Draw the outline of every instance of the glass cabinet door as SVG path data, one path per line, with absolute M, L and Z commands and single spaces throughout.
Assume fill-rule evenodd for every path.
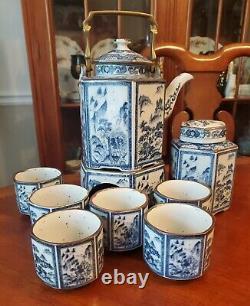
M 198 54 L 207 54 L 212 53 L 226 45 L 234 43 L 250 42 L 250 0 L 192 0 L 192 17 L 190 30 L 189 49 L 192 52 Z M 231 112 L 235 119 L 236 127 L 236 141 L 239 145 L 239 149 L 240 153 L 250 155 L 250 74 L 250 57 L 237 58 L 229 64 L 227 71 L 224 72 L 225 77 L 224 86 L 222 94 L 222 101 L 221 108 Z

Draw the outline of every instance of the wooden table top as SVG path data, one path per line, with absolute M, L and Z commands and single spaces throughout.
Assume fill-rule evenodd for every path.
M 31 229 L 28 217 L 19 215 L 16 207 L 13 187 L 0 188 L 0 278 L 1 282 L 0 289 L 0 306 L 61 306 L 81 305 L 88 306 L 99 306 L 103 305 L 112 306 L 126 305 L 189 306 L 213 306 L 217 305 L 234 306 L 241 306 L 250 305 L 250 236 L 249 232 L 250 216 L 250 158 L 239 158 L 237 164 L 233 203 L 229 211 L 216 215 L 215 235 L 210 266 L 202 278 L 190 281 L 173 281 L 162 278 L 152 273 L 143 260 L 141 250 L 124 253 L 112 253 L 106 254 L 104 268 L 102 273 L 108 272 L 112 275 L 115 268 L 124 273 L 150 273 L 145 289 L 140 289 L 135 285 L 104 285 L 100 278 L 87 286 L 77 289 L 65 291 L 56 290 L 46 286 L 35 274 L 29 234 Z M 77 178 L 66 176 L 65 182 L 77 182 Z

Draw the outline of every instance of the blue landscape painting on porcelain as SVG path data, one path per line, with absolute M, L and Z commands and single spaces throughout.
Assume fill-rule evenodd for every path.
M 89 205 L 89 211 L 93 212 L 95 214 L 101 219 L 103 227 L 103 239 L 105 248 L 107 248 L 109 247 L 110 235 L 109 227 L 110 221 L 109 213 L 107 212 L 105 212 L 99 209 L 94 208 L 93 206 Z
M 37 275 L 47 284 L 52 287 L 61 289 L 76 288 L 87 284 L 97 278 L 103 266 L 103 256 L 104 252 L 103 243 L 103 230 L 101 229 L 97 234 L 97 236 L 91 238 L 81 243 L 75 244 L 71 243 L 65 246 L 61 245 L 50 245 L 44 242 L 39 242 L 33 239 L 31 239 L 33 253 L 36 271 Z
M 225 210 L 230 207 L 232 193 L 235 165 L 238 146 L 229 141 L 225 141 L 217 143 L 205 144 L 201 144 L 185 142 L 178 140 L 172 140 L 171 157 L 171 161 L 173 178 L 178 179 L 192 180 L 206 185 L 211 188 L 212 194 L 212 212 L 214 213 Z
M 211 186 L 212 182 L 213 175 L 214 159 L 214 154 L 213 154 L 206 152 L 199 152 L 199 153 L 192 151 L 188 151 L 182 152 L 181 150 L 180 155 L 180 160 L 178 177 L 181 177 L 181 179 L 186 180 L 190 180 L 195 181 Z
M 143 255 L 145 260 L 150 267 L 153 271 L 160 275 L 164 275 L 164 251 L 165 245 L 164 240 L 164 236 L 159 233 L 157 233 L 150 228 L 147 224 L 144 224 L 144 234 L 143 251 Z
M 100 273 L 103 267 L 104 263 L 104 230 L 102 230 L 97 237 L 97 259 L 98 269 L 98 273 Z
M 27 184 L 23 184 L 15 183 L 16 201 L 18 205 L 18 207 L 21 213 L 28 215 L 29 215 L 29 197 L 32 193 L 33 192 L 39 188 L 40 187 L 36 184 L 37 185 Z
M 116 251 L 123 250 L 131 250 L 141 246 L 142 240 L 142 211 L 138 211 L 133 213 L 132 212 L 126 213 L 112 213 L 111 224 L 112 231 L 111 236 L 112 250 Z
M 85 174 L 81 176 L 82 178 L 82 186 L 88 190 L 90 190 L 94 187 L 100 184 L 104 183 L 108 183 L 113 184 L 120 187 L 129 187 L 133 188 L 132 176 L 126 173 L 125 172 L 123 176 L 121 172 L 118 171 L 116 172 L 100 171 L 99 173 L 98 170 L 94 171 L 87 169 L 85 169 L 81 172 Z
M 100 184 L 105 183 L 109 183 L 121 187 L 127 187 L 134 188 L 147 193 L 151 193 L 157 185 L 165 180 L 164 168 L 164 164 L 161 164 L 147 168 L 137 171 L 119 172 L 121 171 L 108 171 L 96 170 L 85 168 L 82 163 L 81 172 L 81 185 L 85 188 L 90 191 L 94 187 Z
M 231 201 L 232 193 L 234 178 L 235 164 L 237 153 L 236 151 L 232 152 L 228 152 L 227 154 L 218 154 L 217 161 L 217 171 L 214 186 L 214 200 L 213 211 L 216 212 L 229 207 Z
M 104 244 L 105 248 L 114 251 L 125 251 L 132 250 L 141 246 L 142 242 L 142 216 L 145 210 L 140 210 L 132 212 L 117 213 L 115 212 L 107 212 L 93 206 L 90 201 L 89 210 L 97 215 L 101 218 L 103 224 L 104 240 Z
M 74 203 L 74 204 L 62 207 L 54 208 L 48 208 L 38 207 L 29 203 L 29 208 L 30 214 L 31 224 L 34 224 L 38 219 L 44 215 L 45 215 L 51 212 L 63 209 L 71 209 L 75 208 L 82 209 L 83 207 L 83 203 L 81 202 L 79 203 Z
M 96 265 L 94 257 L 94 249 L 93 242 L 91 240 L 83 244 L 59 248 L 60 255 L 59 258 L 60 280 L 61 284 L 61 288 L 79 287 L 88 283 L 92 281 L 96 278 L 93 267 Z
M 30 214 L 31 224 L 34 224 L 36 221 L 37 220 L 44 215 L 49 213 L 50 211 L 50 209 L 44 208 L 37 208 L 34 206 L 30 204 L 29 203 Z
M 206 270 L 210 263 L 210 258 L 212 250 L 212 244 L 214 233 L 213 229 L 211 232 L 207 234 L 206 239 L 206 243 L 204 255 L 204 260 L 203 264 L 204 270 Z
M 137 98 L 136 105 L 135 122 L 136 128 L 135 127 L 136 135 L 135 140 L 136 164 L 139 166 L 144 166 L 148 164 L 152 164 L 158 162 L 162 159 L 162 148 L 163 128 L 164 116 L 165 82 L 147 82 L 137 82 L 136 94 Z
M 126 81 L 113 81 L 105 82 L 96 80 L 94 81 L 86 81 L 83 83 L 84 91 L 82 114 L 86 118 L 82 119 L 85 123 L 82 127 L 85 157 L 84 159 L 87 167 L 96 168 L 103 168 L 107 167 L 114 168 L 118 168 L 126 170 L 131 168 L 132 156 L 131 123 L 131 83 Z
M 180 238 L 181 237 L 175 238 L 169 237 L 167 246 L 169 255 L 166 260 L 167 262 L 165 275 L 172 278 L 179 279 L 190 279 L 195 278 L 200 276 L 202 272 L 202 265 L 203 247 L 204 241 L 203 243 L 203 238 L 199 237 L 195 238 L 184 238 L 186 237 Z
M 57 273 L 56 266 L 55 251 L 53 246 L 47 245 L 44 243 L 42 244 L 38 242 L 33 239 L 31 239 L 33 255 L 35 264 L 36 272 L 39 277 L 48 284 L 53 287 L 58 287 Z

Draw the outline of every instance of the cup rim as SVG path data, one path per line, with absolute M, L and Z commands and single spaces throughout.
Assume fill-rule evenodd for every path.
M 143 204 L 135 208 L 123 210 L 113 210 L 101 207 L 92 202 L 94 201 L 93 200 L 97 194 L 103 191 L 104 190 L 99 190 L 90 197 L 89 201 L 89 205 L 96 209 L 97 210 L 99 210 L 110 213 L 129 213 L 137 211 L 147 207 L 148 203 L 149 203 L 149 199 L 147 194 L 136 189 L 131 188 L 127 187 L 109 187 L 111 188 L 103 189 L 105 190 L 112 189 L 126 189 L 131 191 L 135 191 L 145 196 L 145 200 Z
M 40 208 L 45 209 L 43 208 L 50 209 L 58 209 L 58 210 L 62 208 L 62 209 L 68 207 L 72 206 L 84 201 L 88 198 L 88 194 L 89 194 L 87 189 L 79 185 L 71 184 L 66 184 L 62 183 L 64 184 L 60 184 L 49 186 L 44 187 L 40 189 L 36 190 L 33 192 L 31 194 L 28 198 L 28 201 L 29 205 L 38 208 Z M 34 194 L 38 192 L 42 192 L 48 188 L 52 188 L 56 186 L 66 186 L 64 185 L 71 186 L 76 186 L 81 188 L 85 190 L 86 190 L 86 194 L 80 201 L 76 201 L 66 205 L 60 206 L 43 206 L 37 203 L 34 203 L 31 199 Z
M 101 232 L 103 228 L 103 223 L 100 217 L 90 211 L 82 209 L 78 209 L 77 208 L 73 209 L 61 210 L 54 211 L 48 214 L 42 216 L 37 219 L 36 221 L 32 226 L 30 236 L 33 239 L 41 243 L 46 244 L 52 246 L 58 246 L 62 247 L 76 245 L 81 244 L 88 241 L 97 236 L 98 236 L 99 232 Z M 46 218 L 49 216 L 47 215 L 55 214 L 60 212 L 64 212 L 67 211 L 67 212 L 74 211 L 78 211 L 91 214 L 95 216 L 100 222 L 100 224 L 97 230 L 92 234 L 84 238 L 76 240 L 69 242 L 53 242 L 42 239 L 35 235 L 34 230 L 34 228 L 41 219 Z
M 157 184 L 154 191 L 157 194 L 161 197 L 165 199 L 167 198 L 171 200 L 175 200 L 181 202 L 179 203 L 185 202 L 186 203 L 198 201 L 206 201 L 210 198 L 211 198 L 212 193 L 210 188 L 204 184 L 197 182 L 189 180 L 176 180 L 172 179 L 170 180 L 166 180 Z M 159 186 L 169 181 L 173 182 L 187 182 L 193 184 L 193 183 L 201 185 L 206 188 L 209 192 L 209 194 L 207 196 L 200 198 L 189 200 L 180 199 L 167 196 L 161 193 L 158 189 Z
M 61 170 L 57 169 L 58 168 L 48 167 L 33 167 L 31 168 L 26 168 L 28 169 L 18 171 L 14 173 L 13 178 L 14 183 L 25 185 L 37 185 L 51 182 L 51 181 L 62 178 L 62 174 Z M 23 181 L 16 179 L 16 176 L 20 173 L 22 173 L 29 170 L 34 169 L 42 169 L 40 168 L 45 169 L 50 169 L 57 170 L 59 174 L 56 176 L 50 179 L 46 180 L 41 180 L 36 182 L 24 181 Z
M 156 231 L 161 233 L 165 235 L 172 236 L 191 237 L 195 237 L 205 235 L 213 230 L 215 225 L 215 218 L 211 213 L 200 207 L 199 207 L 196 205 L 188 203 L 183 203 L 179 202 L 179 203 L 158 204 L 155 205 L 148 210 L 144 215 L 144 223 L 151 228 Z M 149 222 L 147 218 L 148 214 L 149 213 L 154 209 L 160 207 L 168 205 L 176 205 L 174 204 L 179 204 L 193 207 L 198 209 L 206 213 L 211 217 L 212 221 L 212 222 L 208 229 L 205 230 L 201 232 L 192 234 L 186 234 L 184 233 L 180 234 L 162 230 L 158 228 Z

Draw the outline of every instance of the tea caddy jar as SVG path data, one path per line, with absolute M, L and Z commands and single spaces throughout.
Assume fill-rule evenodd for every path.
M 211 188 L 212 194 L 212 212 L 213 214 L 229 209 L 231 202 L 232 192 L 234 176 L 235 164 L 238 146 L 230 141 L 226 140 L 226 127 L 224 122 L 215 120 L 190 120 L 182 123 L 180 135 L 179 139 L 173 139 L 171 147 L 171 155 L 172 177 L 175 179 L 192 180 L 206 185 Z

